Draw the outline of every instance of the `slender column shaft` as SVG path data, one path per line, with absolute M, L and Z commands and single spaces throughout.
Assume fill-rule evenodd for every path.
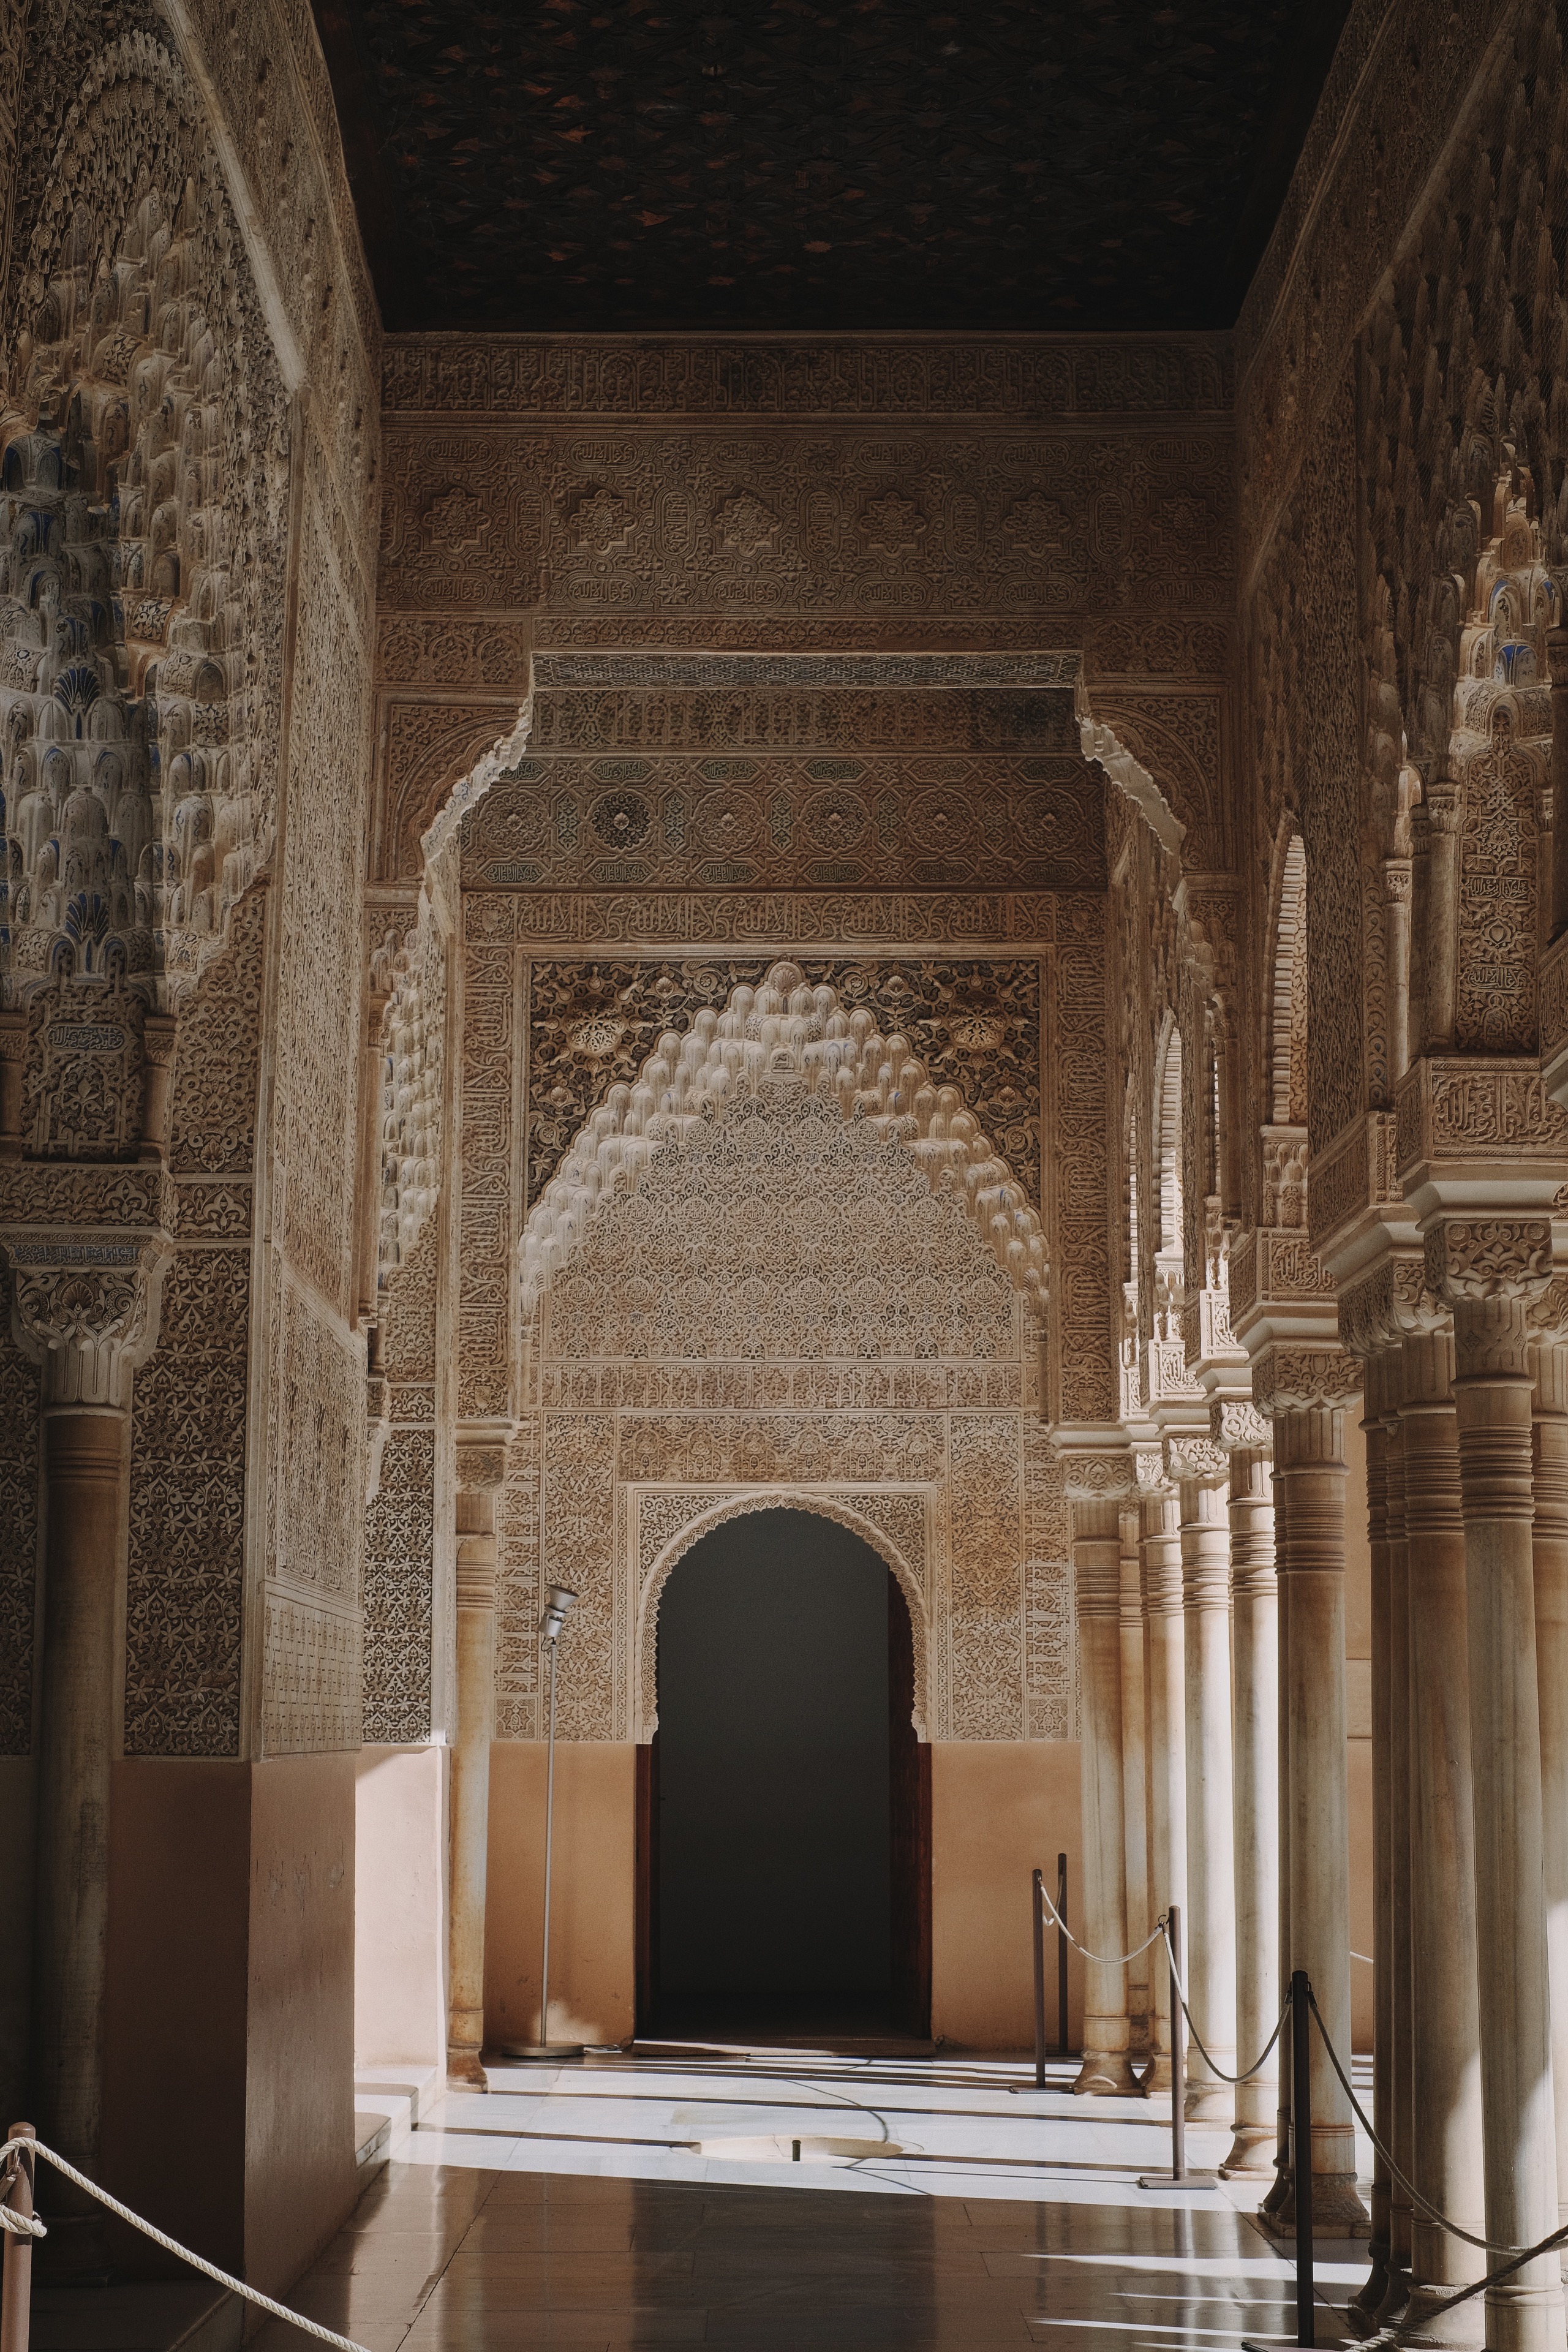
M 1235 2073 L 1237 2038 L 1235 1878 L 1233 1824 L 1228 1511 L 1224 1486 L 1210 1479 L 1184 1478 L 1180 1484 L 1184 1632 L 1187 1840 L 1187 1981 L 1189 2003 L 1197 2032 L 1219 2067 Z M 1230 2119 L 1234 2107 L 1233 2089 L 1214 2073 L 1194 2043 L 1188 2058 L 1187 2116 Z
M 1412 2015 L 1410 1587 L 1406 1510 L 1406 1466 L 1404 1426 L 1396 1416 L 1385 1437 L 1385 1478 L 1389 1675 L 1387 1684 L 1388 1757 L 1390 2042 L 1389 2046 L 1389 2144 L 1400 2171 L 1413 2177 L 1415 2043 Z M 1379 2315 L 1390 2319 L 1402 2310 L 1408 2293 L 1412 2243 L 1412 2211 L 1409 2192 L 1395 2179 L 1390 2185 L 1390 2251 L 1387 2283 Z
M 1413 2117 L 1407 2168 L 1425 2197 L 1462 2226 L 1479 2235 L 1484 2209 L 1465 1551 L 1451 1335 L 1435 1333 L 1406 1339 L 1402 1352 L 1400 1409 L 1409 1601 L 1410 1862 L 1409 1921 Z M 1484 2340 L 1485 2316 L 1478 2298 L 1445 2319 L 1436 2308 L 1448 2292 L 1480 2276 L 1483 2256 L 1413 2210 L 1407 2311 L 1415 2343 L 1472 2346 Z
M 1386 1501 L 1386 1456 L 1389 1439 L 1383 1414 L 1388 1359 L 1386 1353 L 1369 1363 L 1365 1428 L 1371 1612 L 1373 1832 L 1374 1999 L 1373 2120 L 1379 2139 L 1387 2146 L 1393 2129 L 1392 2048 L 1394 1989 L 1392 1967 L 1392 1883 L 1390 1801 L 1389 1682 L 1390 1678 L 1389 1588 Z M 1367 2314 L 1378 2311 L 1388 2284 L 1391 2241 L 1390 2175 L 1384 2157 L 1374 2150 L 1369 2275 L 1354 2304 Z
M 1342 2057 L 1351 2048 L 1348 1911 L 1348 1802 L 1345 1692 L 1343 1410 L 1331 1405 L 1310 1405 L 1279 1412 L 1275 1417 L 1276 1486 L 1285 1489 L 1286 1715 L 1289 1765 L 1289 1965 L 1308 1971 L 1323 2020 Z M 1311 2084 L 1314 2223 L 1330 2234 L 1359 2226 L 1367 2219 L 1356 2191 L 1353 2129 L 1348 2104 L 1314 2031 Z
M 488 2087 L 480 2059 L 484 2040 L 484 1969 L 489 1770 L 494 1723 L 496 1553 L 491 1492 L 459 1489 L 458 1499 L 457 1611 L 458 1735 L 452 1756 L 450 1865 L 448 2075 Z
M 1178 1499 L 1173 1492 L 1146 1498 L 1142 1505 L 1142 1603 L 1144 1619 L 1149 1905 L 1151 1919 L 1174 1903 L 1186 1912 L 1186 1881 L 1184 1695 L 1184 1643 Z M 1152 2095 L 1169 2093 L 1172 2042 L 1168 1967 L 1157 1965 L 1153 1972 L 1152 2063 L 1144 2087 Z
M 1121 1553 L 1119 1505 L 1113 1501 L 1074 1502 L 1074 1565 L 1079 1619 L 1081 1698 L 1080 1761 L 1082 1803 L 1084 1943 L 1094 1952 L 1115 1957 L 1127 1949 L 1121 1762 L 1120 1599 Z M 1084 2056 L 1074 2090 L 1085 2094 L 1126 2094 L 1138 2088 L 1130 2063 L 1125 1969 L 1091 1960 L 1085 1963 Z
M 1123 1505 L 1120 1513 L 1121 1555 L 1120 1624 L 1124 1850 L 1128 1948 L 1142 1944 L 1152 1929 L 1148 1891 L 1143 1632 L 1141 1599 L 1140 1512 L 1137 1504 Z M 1151 1951 L 1131 1964 L 1126 1973 L 1131 2051 L 1135 2060 L 1144 2058 L 1151 2049 L 1151 1990 L 1157 1954 Z
M 1274 1481 L 1275 1548 L 1278 1603 L 1278 1841 L 1279 1898 L 1279 2001 L 1282 2006 L 1290 1981 L 1292 1941 L 1291 1929 L 1290 1825 L 1292 1813 L 1289 1723 L 1289 1609 L 1288 1519 L 1288 1489 L 1276 1461 Z M 1282 2034 L 1279 2053 L 1279 2099 L 1276 2158 L 1277 2179 L 1260 2207 L 1261 2215 L 1283 2214 L 1292 2209 L 1291 2151 L 1290 2147 L 1292 2034 Z
M 1242 2064 L 1249 2064 L 1268 2040 L 1279 2011 L 1278 1725 L 1278 1613 L 1271 1465 L 1262 1450 L 1237 1448 L 1231 1454 L 1230 1512 L 1235 1903 L 1237 1931 L 1237 2036 Z M 1235 2090 L 1235 2134 L 1224 2171 L 1269 2172 L 1275 2153 L 1278 2097 L 1278 2062 L 1272 2060 Z
M 1534 1609 L 1541 1725 L 1543 1851 L 1555 2105 L 1559 2213 L 1568 2223 L 1568 1348 L 1559 1337 L 1542 1339 L 1537 1349 L 1532 1433 L 1534 1515 L 1532 1535 Z
M 126 1414 L 121 1412 L 55 1410 L 45 1420 L 46 1543 L 41 1737 L 38 1772 L 34 2000 L 34 2074 L 39 2135 L 86 2173 L 97 2173 L 101 2109 L 107 1946 L 110 1786 L 115 1678 L 117 1598 L 123 1571 L 128 1470 Z M 80 2195 L 48 2174 L 44 2202 L 57 2210 L 90 2210 Z
M 1479 1976 L 1487 1991 L 1480 2013 L 1487 2237 L 1497 2242 L 1528 2246 L 1556 2227 L 1557 2197 L 1543 1866 L 1540 1718 L 1534 1629 L 1531 1475 L 1531 1387 L 1526 1309 L 1522 1299 L 1460 1297 L 1455 1307 L 1458 1413 L 1467 1577 Z M 1500 2352 L 1541 2352 L 1562 2344 L 1563 2319 L 1559 2263 L 1548 2255 L 1488 2292 L 1488 2344 Z

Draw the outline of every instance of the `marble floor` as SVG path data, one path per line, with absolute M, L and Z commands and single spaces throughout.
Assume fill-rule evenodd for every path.
M 1257 2189 L 1141 2189 L 1138 2176 L 1169 2164 L 1169 2111 L 1134 2100 L 1073 2100 L 1065 2066 L 1037 2093 L 1029 2069 L 1002 2061 L 858 2059 L 795 2051 L 598 2056 L 563 2068 L 494 2067 L 490 2093 L 445 2093 L 400 2139 L 347 2227 L 290 2299 L 300 2310 L 378 2352 L 506 2352 L 700 2344 L 738 2352 L 978 2352 L 1030 2342 L 1142 2352 L 1295 2343 L 1293 2273 L 1249 2219 Z M 1365 2248 L 1344 2242 L 1319 2248 L 1319 2345 L 1350 2341 L 1336 2315 L 1365 2277 Z M 1189 2127 L 1189 2163 L 1217 2164 L 1230 2135 Z M 263 2352 L 291 2352 L 302 2337 L 272 2323 L 255 2340 Z

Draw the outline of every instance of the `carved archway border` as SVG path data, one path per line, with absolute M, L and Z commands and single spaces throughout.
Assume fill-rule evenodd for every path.
M 637 1672 L 632 1738 L 640 1744 L 650 1740 L 657 1727 L 657 1637 L 659 1601 L 671 1571 L 698 1541 L 717 1528 L 741 1517 L 770 1509 L 797 1509 L 827 1518 L 854 1533 L 881 1558 L 898 1580 L 909 1612 L 912 1635 L 914 1697 L 912 1721 L 918 1740 L 929 1740 L 931 1715 L 929 1607 L 921 1574 L 886 1532 L 839 1493 L 783 1484 L 747 1488 L 660 1490 L 691 1504 L 690 1516 L 664 1540 L 645 1575 L 637 1560 Z M 921 1502 L 929 1546 L 930 1515 L 925 1503 L 927 1487 L 898 1489 Z M 635 1542 L 640 1534 L 642 1493 L 631 1516 Z

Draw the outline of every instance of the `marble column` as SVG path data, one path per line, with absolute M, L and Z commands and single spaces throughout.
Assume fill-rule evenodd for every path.
M 1457 1404 L 1466 1562 L 1479 1979 L 1487 2237 L 1494 2242 L 1526 2247 L 1557 2227 L 1556 2152 L 1544 1885 L 1541 1728 L 1534 1622 L 1530 1302 L 1542 1293 L 1551 1272 L 1552 1226 L 1543 1217 L 1441 1220 L 1427 1235 L 1427 1280 L 1454 1304 Z M 1498 2352 L 1560 2352 L 1564 2323 L 1559 2261 L 1546 2255 L 1488 2292 L 1487 2343 Z
M 1393 2116 L 1392 2057 L 1394 1980 L 1391 1964 L 1392 1868 L 1389 1790 L 1389 1693 L 1390 1660 L 1386 1474 L 1391 1395 L 1396 1399 L 1397 1350 L 1378 1349 L 1365 1363 L 1365 1433 L 1370 1585 L 1373 1781 L 1373 1841 L 1374 2015 L 1373 2117 L 1379 2139 L 1389 2144 Z M 1371 2204 L 1370 2271 L 1352 2306 L 1368 2315 L 1377 2314 L 1388 2285 L 1391 2248 L 1391 2179 L 1385 2158 L 1374 2149 Z
M 1196 2031 L 1218 2067 L 1234 2074 L 1237 2050 L 1237 2007 L 1229 1596 L 1228 1459 L 1208 1441 L 1169 1440 L 1166 1467 L 1180 1478 L 1185 1682 L 1187 1885 L 1185 1970 L 1190 2011 Z M 1194 2039 L 1188 2054 L 1187 2115 L 1194 2119 L 1229 2121 L 1234 2112 L 1234 2090 L 1210 2068 Z
M 497 1560 L 494 1514 L 500 1450 L 459 1445 L 457 1508 L 456 1607 L 457 1735 L 451 1759 L 450 1883 L 448 1933 L 449 1999 L 447 2071 L 450 2079 L 488 2089 L 481 2060 L 484 2039 L 484 1974 L 489 1772 L 495 1715 L 495 1627 Z
M 1405 1338 L 1401 1352 L 1399 1410 L 1407 1584 L 1410 1869 L 1407 1908 L 1410 1975 L 1394 1989 L 1411 2017 L 1411 2122 L 1395 2151 L 1426 2199 L 1462 2226 L 1480 2235 L 1484 2210 L 1466 1570 L 1452 1334 L 1436 1330 Z M 1474 2282 L 1485 2264 L 1479 2251 L 1441 2231 L 1413 2210 L 1405 2315 L 1415 2343 L 1475 2347 L 1485 2339 L 1485 2314 L 1479 2297 L 1445 2319 L 1439 2306 L 1456 2287 Z
M 1279 2000 L 1282 2006 L 1290 1978 L 1290 1831 L 1291 1811 L 1289 1723 L 1289 1593 L 1286 1574 L 1289 1554 L 1286 1525 L 1288 1496 L 1276 1466 L 1273 1479 L 1278 1664 L 1276 1691 L 1277 1738 L 1279 1923 Z M 1289 2210 L 1292 2194 L 1290 2123 L 1292 2044 L 1290 2032 L 1283 2032 L 1278 2053 L 1279 2075 L 1275 2165 L 1277 2176 L 1259 2209 L 1259 2217 L 1271 2220 Z
M 1142 1504 L 1142 1596 L 1144 1625 L 1149 1903 L 1152 1920 L 1173 1903 L 1186 1910 L 1184 1659 L 1179 1501 L 1173 1488 L 1145 1496 Z M 1152 1975 L 1152 2063 L 1143 2085 L 1150 2095 L 1169 2095 L 1172 2051 L 1169 1974 L 1162 1947 Z
M 1121 1593 L 1120 1623 L 1123 1829 L 1128 1949 L 1142 1944 L 1151 1932 L 1152 1916 L 1149 1901 L 1144 1650 L 1141 1587 L 1141 1513 L 1136 1500 L 1121 1506 Z M 1152 1949 L 1128 1966 L 1127 1981 L 1131 2055 L 1141 2065 L 1152 2049 L 1151 1995 L 1161 1950 Z
M 1075 1587 L 1078 1610 L 1080 1682 L 1080 1754 L 1083 1862 L 1083 1942 L 1091 1951 L 1112 1958 L 1127 1950 L 1127 1920 L 1123 1865 L 1124 1839 L 1121 1788 L 1120 1506 L 1116 1499 L 1073 1500 Z M 1086 1959 L 1082 2065 L 1072 2088 L 1079 2094 L 1128 2095 L 1139 2087 L 1130 2062 L 1125 1968 Z
M 1556 1332 L 1542 1335 L 1533 1353 L 1536 1371 L 1532 1419 L 1533 1518 L 1532 1541 L 1534 1610 L 1541 1725 L 1543 1847 L 1560 2220 L 1568 2224 L 1568 1347 Z
M 1399 2170 L 1413 2178 L 1415 2044 L 1412 2009 L 1411 1828 L 1412 1766 L 1410 1591 L 1406 1509 L 1405 1428 L 1396 1411 L 1385 1424 L 1384 1461 L 1386 1586 L 1388 1669 L 1385 1689 L 1387 1765 L 1386 1802 L 1389 1899 L 1387 1960 L 1389 2032 L 1387 2065 L 1388 2144 Z M 1412 2244 L 1412 2210 L 1409 2193 L 1396 2179 L 1389 2188 L 1389 2255 L 1379 2317 L 1391 2321 L 1403 2310 L 1408 2294 Z
M 1274 1410 L 1276 1495 L 1283 1493 L 1282 1559 L 1289 1874 L 1288 1967 L 1308 1971 L 1324 2023 L 1345 2061 L 1351 2050 L 1344 1594 L 1345 1521 L 1344 1408 L 1359 1390 L 1359 1377 L 1347 1358 L 1303 1351 L 1285 1366 L 1289 1389 L 1272 1365 L 1262 1392 Z M 1368 2220 L 1355 2188 L 1353 2127 L 1350 2109 L 1314 2027 L 1311 2083 L 1314 2224 L 1325 2234 L 1349 2234 Z M 1282 2226 L 1294 2222 L 1293 2197 L 1279 2211 Z
M 1235 1885 L 1237 1954 L 1237 2038 L 1242 2065 L 1254 2061 L 1272 2032 L 1279 2011 L 1278 1618 L 1271 1462 L 1263 1444 L 1232 1445 L 1229 1486 Z M 1272 2172 L 1276 2152 L 1279 2077 L 1277 2054 L 1234 2091 L 1234 2142 L 1221 2169 L 1226 2175 Z M 1267 1427 L 1251 1406 L 1215 1409 L 1256 1423 L 1258 1439 L 1267 1438 Z
M 11 1242 L 13 1328 L 43 1373 L 45 1538 L 39 1737 L 37 1744 L 32 2067 L 38 2135 L 89 2176 L 98 2173 L 102 2101 L 110 1778 L 128 1533 L 129 1427 L 132 1372 L 155 1340 L 161 1253 L 152 1239 L 144 1235 L 130 1266 L 91 1265 L 92 1242 L 79 1245 L 69 1267 L 40 1264 L 42 1247 Z M 43 2267 L 47 2279 L 89 2281 L 106 2273 L 100 2208 L 44 2167 L 39 2202 L 55 2215 Z

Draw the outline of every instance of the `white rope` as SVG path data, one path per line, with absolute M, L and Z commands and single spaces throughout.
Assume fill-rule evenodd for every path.
M 217 2268 L 136 2214 L 42 2142 L 33 2139 L 14 2139 L 0 2147 L 0 2160 L 9 2167 L 24 2150 L 46 2161 L 126 2222 L 217 2283 L 312 2337 L 344 2352 L 367 2352 L 365 2347 L 298 2314 Z M 35 2217 L 30 2227 L 26 2219 L 0 2206 L 0 2213 L 6 2233 L 38 2238 L 47 2234 L 45 2225 Z
M 1105 1966 L 1125 1966 L 1149 1949 L 1164 1933 L 1165 1915 L 1162 1915 L 1153 1930 L 1144 1942 L 1128 1953 L 1119 1956 L 1103 1956 L 1090 1950 L 1079 1940 L 1058 1912 L 1042 1881 L 1040 1889 L 1041 1898 L 1053 1921 L 1077 1950 L 1088 1959 Z
M 1184 1986 L 1176 1963 L 1166 1924 L 1163 1919 L 1162 1924 L 1173 1979 L 1175 1985 L 1183 2013 L 1193 2039 L 1205 2063 L 1218 2079 L 1235 2086 L 1247 2081 L 1265 2064 L 1279 2038 L 1286 2017 L 1290 2008 L 1291 1997 L 1288 1989 L 1277 2023 L 1258 2059 L 1244 2073 L 1232 2075 L 1218 2066 L 1205 2048 L 1191 2014 Z
M 1402 2187 L 1430 2221 L 1448 2233 L 1483 2252 L 1528 2258 L 1529 2251 L 1507 2242 L 1492 2242 L 1476 2235 L 1451 2222 L 1405 2174 L 1377 2135 L 1360 2103 L 1331 2039 L 1313 1994 L 1309 1992 L 1311 2013 L 1316 2020 L 1329 2059 L 1353 2111 L 1377 2154 L 1383 2158 L 1395 2181 Z
M 1363 1955 L 1352 1949 L 1349 1956 L 1352 1959 L 1369 1966 L 1375 1965 L 1373 1956 Z

